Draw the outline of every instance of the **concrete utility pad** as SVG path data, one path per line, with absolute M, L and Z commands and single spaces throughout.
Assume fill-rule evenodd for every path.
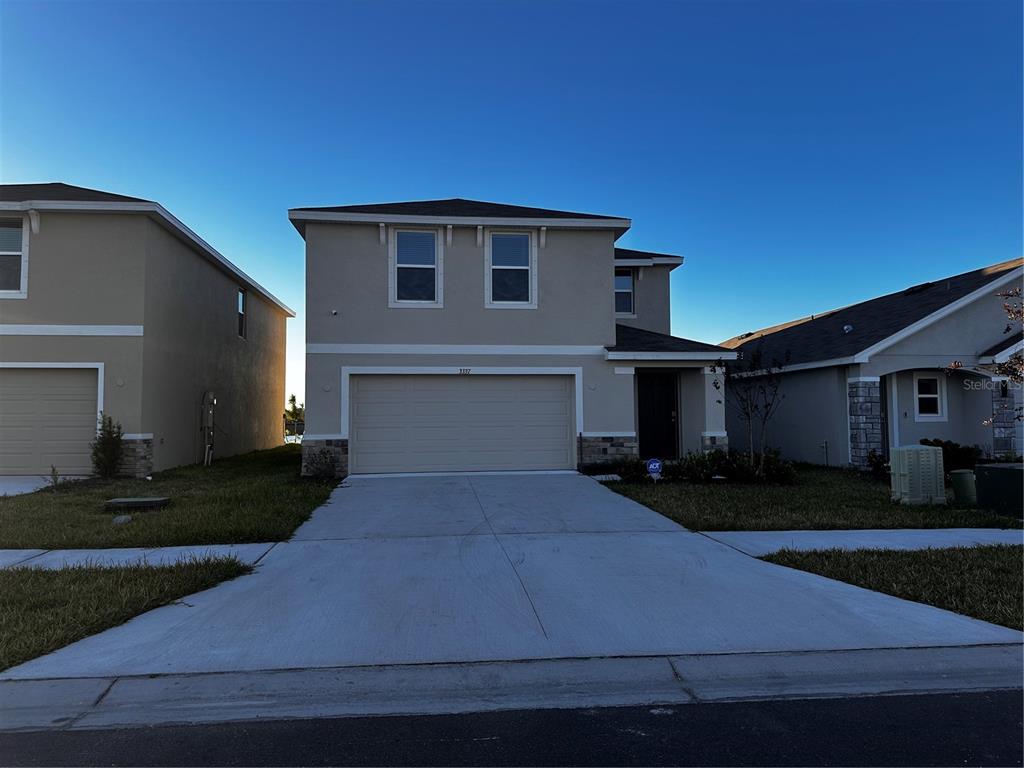
M 721 543 L 683 529 L 663 517 L 581 476 L 354 478 L 338 489 L 291 541 L 272 547 L 253 575 L 236 579 L 1 674 L 5 678 L 108 676 L 555 658 L 806 651 L 1021 643 L 1019 632 L 750 558 Z

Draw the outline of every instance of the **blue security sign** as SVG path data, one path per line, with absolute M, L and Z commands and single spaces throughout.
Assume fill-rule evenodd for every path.
M 663 463 L 660 459 L 652 458 L 647 461 L 646 466 L 648 474 L 656 480 L 660 478 L 663 467 Z

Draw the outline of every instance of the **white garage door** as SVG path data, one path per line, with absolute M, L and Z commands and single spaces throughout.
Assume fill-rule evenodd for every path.
M 48 475 L 53 464 L 62 475 L 91 474 L 90 444 L 95 435 L 97 416 L 97 372 L 93 369 L 0 369 L 0 475 Z
M 515 375 L 358 375 L 351 378 L 350 472 L 357 473 L 571 469 L 574 465 L 574 435 L 573 380 L 571 376 Z

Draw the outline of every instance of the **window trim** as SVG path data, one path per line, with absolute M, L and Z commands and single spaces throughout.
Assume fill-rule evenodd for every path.
M 27 214 L 22 214 L 21 219 L 22 245 L 21 243 L 20 285 L 18 289 L 10 289 L 0 290 L 0 299 L 28 299 L 28 267 L 30 222 Z M 0 255 L 17 255 L 13 252 L 2 252 Z M 4 219 L 0 211 L 0 222 Z M 18 217 L 11 217 L 7 220 L 12 220 Z
M 628 271 L 631 279 L 631 286 L 629 292 L 631 300 L 631 312 L 619 312 L 616 308 L 615 316 L 621 318 L 636 318 L 636 285 L 637 275 L 635 269 L 631 267 L 615 266 L 613 273 L 613 297 L 619 293 L 627 293 L 615 287 L 614 280 L 618 275 L 616 274 L 619 270 Z
M 238 323 L 237 332 L 238 338 L 247 339 L 248 325 L 248 290 L 238 286 L 236 294 L 236 315 Z M 241 307 L 237 306 L 240 301 Z
M 496 228 L 487 228 L 484 233 L 484 306 L 488 309 L 521 309 L 534 310 L 538 308 L 538 272 L 537 265 L 538 259 L 537 236 L 536 230 Z M 527 235 L 529 239 L 529 263 L 527 267 L 495 267 L 499 269 L 527 269 L 529 273 L 529 300 L 525 302 L 515 301 L 493 301 L 492 296 L 492 270 L 495 268 L 492 263 L 492 235 Z
M 947 422 L 948 418 L 946 381 L 944 376 L 940 373 L 915 371 L 913 375 L 913 394 L 915 422 Z M 938 414 L 921 414 L 919 407 L 921 397 L 936 397 L 938 408 Z M 920 395 L 918 389 L 918 382 L 923 379 L 934 379 L 937 383 L 937 395 Z
M 390 226 L 388 230 L 388 308 L 436 308 L 440 309 L 444 307 L 443 295 L 444 275 L 443 267 L 444 255 L 444 243 L 442 227 L 405 226 Z M 435 240 L 435 263 L 432 268 L 435 274 L 435 297 L 434 301 L 410 300 L 398 300 L 397 295 L 397 236 L 399 232 L 430 232 L 434 234 Z M 402 268 L 418 268 L 428 269 L 432 267 L 407 265 Z

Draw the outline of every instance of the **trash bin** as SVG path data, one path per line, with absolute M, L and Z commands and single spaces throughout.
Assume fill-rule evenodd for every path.
M 977 482 L 977 498 L 979 507 L 1020 518 L 1024 502 L 1024 464 L 978 464 L 975 469 Z
M 977 500 L 974 471 L 969 469 L 961 469 L 959 470 L 953 470 L 950 474 L 956 504 L 962 506 L 974 506 Z

